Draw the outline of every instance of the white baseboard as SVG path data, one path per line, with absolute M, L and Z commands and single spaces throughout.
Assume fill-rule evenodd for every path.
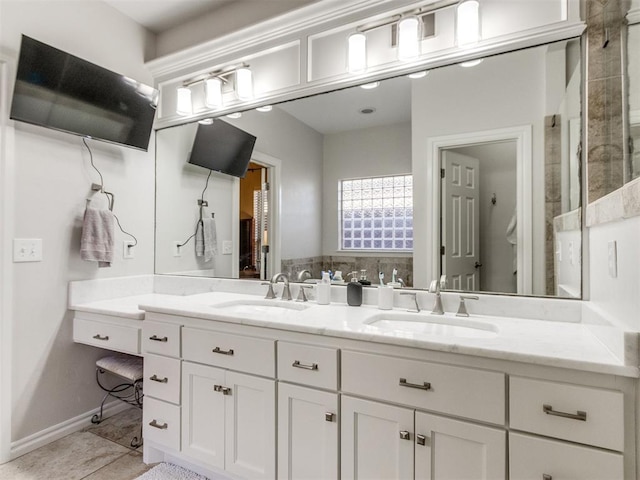
M 91 418 L 99 412 L 99 407 L 95 409 L 65 421 L 24 438 L 11 443 L 10 461 L 45 445 L 84 428 L 92 425 Z M 104 405 L 103 418 L 106 418 L 133 407 L 117 400 Z

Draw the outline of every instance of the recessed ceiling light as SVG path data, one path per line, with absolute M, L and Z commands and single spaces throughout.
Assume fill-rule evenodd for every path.
M 482 64 L 483 59 L 478 59 L 474 60 L 463 62 L 459 64 L 462 67 L 473 67 L 479 65 L 481 62 Z
M 359 112 L 362 114 L 371 114 L 375 112 L 376 110 L 375 108 L 371 107 L 364 107 L 366 108 L 362 108 Z
M 377 82 L 373 82 L 361 85 L 361 88 L 366 89 L 373 89 L 379 86 L 380 82 L 376 81 Z
M 228 114 L 227 117 L 231 119 L 236 119 L 241 118 L 242 114 L 241 112 L 233 112 L 235 113 Z
M 205 125 L 209 125 L 213 124 L 214 120 L 213 118 L 206 118 L 199 120 L 198 123 Z
M 257 111 L 262 112 L 269 112 L 271 111 L 273 107 L 270 105 L 266 105 L 264 106 L 263 106 L 256 108 Z
M 424 78 L 430 72 L 426 71 L 422 71 L 418 72 L 412 73 L 406 76 L 410 77 L 409 78 L 413 79 L 417 79 Z

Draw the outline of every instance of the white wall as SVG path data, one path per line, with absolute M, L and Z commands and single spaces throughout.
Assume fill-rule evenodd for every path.
M 255 151 L 274 157 L 282 162 L 280 200 L 280 250 L 282 259 L 292 259 L 316 256 L 321 254 L 322 208 L 322 158 L 323 152 L 322 135 L 276 107 L 270 112 L 263 113 L 255 111 L 245 112 L 239 120 L 225 119 L 231 123 L 256 136 Z
M 156 258 L 155 273 L 180 273 L 202 271 L 206 276 L 232 277 L 233 269 L 232 260 L 235 256 L 222 254 L 223 241 L 233 241 L 235 231 L 238 227 L 238 205 L 232 203 L 236 199 L 239 179 L 213 171 L 207 183 L 208 170 L 198 166 L 187 163 L 197 129 L 198 122 L 164 129 L 156 133 L 157 162 L 156 167 Z M 205 262 L 203 257 L 197 257 L 195 253 L 195 236 L 181 249 L 181 257 L 174 256 L 174 242 L 183 243 L 195 232 L 195 225 L 199 219 L 200 211 L 197 201 L 202 195 L 207 185 L 204 198 L 209 204 L 203 210 L 203 216 L 215 215 L 218 252 L 211 261 Z M 233 242 L 237 251 L 237 242 Z
M 533 294 L 544 294 L 544 158 L 545 60 L 545 48 L 534 48 L 488 58 L 479 65 L 471 68 L 451 67 L 434 70 L 424 78 L 413 82 L 413 171 L 416 176 L 423 175 L 426 179 L 427 138 L 481 131 L 517 126 L 532 125 L 532 154 L 533 172 L 531 180 L 533 187 Z M 414 219 L 415 226 L 414 233 L 416 244 L 425 244 L 428 237 L 426 211 L 416 209 Z M 430 271 L 431 253 L 417 251 L 414 257 L 415 263 Z M 431 193 L 427 189 L 416 188 L 414 199 L 418 204 L 428 204 Z
M 620 221 L 602 224 L 588 229 L 589 241 L 590 298 L 592 304 L 604 314 L 619 321 L 631 330 L 640 331 L 640 261 L 640 215 L 632 218 Z M 616 242 L 617 258 L 617 275 L 614 279 L 609 272 L 608 250 L 610 242 Z
M 43 262 L 12 264 L 13 317 L 2 319 L 12 324 L 12 438 L 14 442 L 89 411 L 98 405 L 101 395 L 94 378 L 95 361 L 104 351 L 73 343 L 71 313 L 66 309 L 67 285 L 70 280 L 153 273 L 153 233 L 154 149 L 153 140 L 148 153 L 91 141 L 96 166 L 103 172 L 106 188 L 116 194 L 115 210 L 124 228 L 135 234 L 139 243 L 133 260 L 123 260 L 121 244 L 127 237 L 118 233 L 116 237 L 116 260 L 111 268 L 100 269 L 93 263 L 82 261 L 79 256 L 80 227 L 86 198 L 98 176 L 89 165 L 89 157 L 78 137 L 10 121 L 8 125 L 15 137 L 15 147 L 4 160 L 14 165 L 15 198 L 4 199 L 12 204 L 14 225 L 4 225 L 6 235 L 17 238 L 39 238 L 43 240 Z M 143 60 L 150 43 L 150 35 L 139 26 L 102 2 L 54 1 L 1 1 L 0 6 L 0 49 L 16 61 L 22 33 L 140 81 L 151 84 L 153 80 L 144 67 Z
M 323 255 L 336 255 L 339 245 L 338 180 L 411 173 L 411 123 L 402 123 L 393 125 L 369 128 L 324 136 L 323 191 L 323 224 L 322 247 Z M 419 207 L 414 205 L 414 212 Z M 380 256 L 376 252 L 373 256 Z

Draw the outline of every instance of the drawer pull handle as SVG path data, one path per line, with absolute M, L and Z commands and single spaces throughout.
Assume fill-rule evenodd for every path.
M 318 369 L 318 364 L 316 363 L 308 364 L 304 364 L 299 361 L 300 360 L 295 360 L 292 365 L 293 367 L 298 368 L 304 369 L 317 371 Z
M 162 378 L 162 379 L 156 376 L 158 375 L 155 374 L 149 378 L 152 382 L 153 381 L 160 383 L 168 383 L 168 378 L 166 377 Z
M 234 355 L 234 351 L 233 349 L 225 350 L 220 349 L 220 347 L 216 347 L 211 351 L 214 353 L 225 355 Z
M 416 437 L 416 442 L 418 445 L 425 446 L 426 444 L 426 437 L 425 435 L 417 434 Z
M 410 432 L 406 431 L 400 431 L 400 438 L 403 440 L 410 440 Z
M 153 341 L 162 342 L 168 342 L 168 337 L 164 336 L 165 337 L 159 337 L 155 335 L 151 335 L 153 336 L 149 337 L 149 340 Z
M 547 414 L 561 417 L 581 421 L 586 421 L 587 417 L 587 413 L 583 411 L 579 411 L 575 414 L 557 411 L 553 410 L 553 406 L 545 404 L 543 407 L 543 412 Z
M 543 474 L 542 476 L 542 480 L 553 480 L 553 477 L 552 476 L 547 474 Z
M 93 339 L 104 341 L 108 341 L 109 340 L 109 336 L 102 336 L 99 334 L 97 334 L 93 336 Z
M 148 424 L 152 427 L 157 428 L 161 430 L 167 429 L 168 428 L 168 424 L 166 423 L 161 424 L 163 425 L 158 424 L 156 420 L 154 419 Z
M 335 418 L 335 414 L 330 412 L 326 412 L 325 415 L 325 421 L 329 422 L 333 422 Z
M 214 385 L 214 391 L 223 393 L 223 395 L 231 395 L 232 393 L 232 391 L 230 387 L 226 387 L 221 385 Z
M 418 389 L 424 390 L 426 391 L 431 389 L 431 384 L 428 382 L 423 382 L 423 384 L 422 385 L 418 384 L 410 383 L 404 378 L 400 378 L 399 381 L 399 386 Z

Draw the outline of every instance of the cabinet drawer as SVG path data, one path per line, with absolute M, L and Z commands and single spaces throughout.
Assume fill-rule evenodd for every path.
M 192 361 L 273 378 L 275 377 L 275 341 L 252 337 L 241 336 L 213 331 L 185 327 L 182 331 L 183 342 L 183 360 Z
M 143 321 L 143 335 L 142 342 L 143 352 L 152 353 L 179 358 L 180 356 L 180 333 L 181 325 L 151 321 Z
M 510 424 L 512 428 L 620 451 L 624 450 L 624 423 L 623 396 L 622 392 L 516 377 L 510 377 Z
M 623 455 L 571 444 L 514 433 L 509 433 L 509 467 L 511 479 L 524 480 L 558 479 L 569 480 L 623 480 L 624 476 Z
M 278 342 L 278 379 L 337 391 L 338 385 L 338 349 L 285 342 Z
M 83 343 L 100 347 L 105 349 L 137 355 L 141 354 L 140 345 L 140 336 L 141 328 L 137 325 L 128 326 L 108 323 L 80 318 L 74 318 L 73 337 L 75 342 Z M 142 322 L 132 320 L 132 322 Z
M 163 445 L 176 451 L 180 451 L 180 407 L 175 405 L 145 396 L 143 403 L 143 433 L 144 439 Z
M 179 359 L 164 357 L 150 354 L 146 354 L 144 358 L 144 393 L 149 396 L 176 404 L 180 404 L 181 367 L 181 363 Z
M 347 351 L 342 351 L 342 391 L 439 412 L 500 424 L 505 423 L 505 374 L 378 355 Z

